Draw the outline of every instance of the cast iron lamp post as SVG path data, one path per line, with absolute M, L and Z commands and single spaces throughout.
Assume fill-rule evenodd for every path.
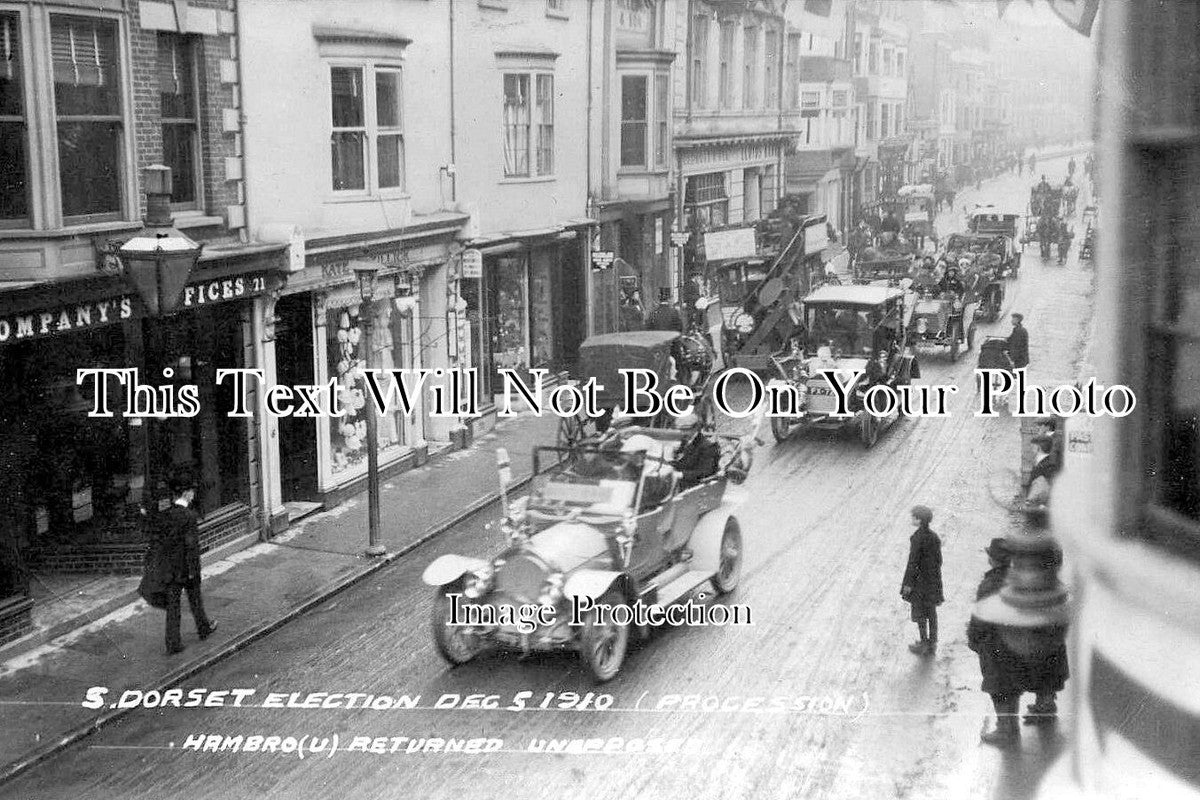
M 365 398 L 367 436 L 369 545 L 366 551 L 367 556 L 380 556 L 386 554 L 386 548 L 379 541 L 380 514 L 379 509 L 378 432 L 374 405 L 369 395 Z M 380 266 L 370 262 L 355 262 L 353 266 L 358 281 L 362 303 L 359 319 L 363 334 L 363 342 L 366 355 L 364 361 L 366 370 L 372 368 L 374 320 L 370 306 L 374 296 L 376 275 Z
M 123 270 L 144 302 L 147 314 L 153 316 L 170 313 L 178 308 L 184 287 L 200 256 L 202 246 L 172 227 L 170 200 L 173 186 L 171 168 L 161 165 L 151 165 L 144 170 L 143 179 L 147 201 L 147 213 L 144 219 L 144 229 L 123 243 L 117 251 Z

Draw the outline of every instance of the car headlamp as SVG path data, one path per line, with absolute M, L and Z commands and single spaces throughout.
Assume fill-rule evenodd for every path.
M 926 334 L 928 327 L 926 318 L 919 318 L 917 326 L 917 330 L 918 334 Z
M 492 565 L 487 565 L 471 573 L 468 577 L 466 585 L 463 593 L 468 599 L 476 599 L 486 594 L 490 591 L 494 575 L 494 569 Z
M 548 576 L 538 599 L 538 603 L 543 606 L 554 606 L 562 599 L 564 595 L 563 591 L 564 577 L 561 573 L 553 573 Z

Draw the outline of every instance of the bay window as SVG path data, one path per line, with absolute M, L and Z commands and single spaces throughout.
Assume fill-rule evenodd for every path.
M 669 100 L 669 76 L 665 74 L 655 75 L 656 95 L 655 105 L 656 123 L 655 156 L 654 164 L 659 167 L 666 167 L 669 154 L 669 131 L 670 127 Z
M 23 69 L 18 17 L 14 14 L 0 14 L 0 31 L 4 37 L 1 41 L 3 62 L 0 66 L 0 226 L 24 222 L 29 216 L 27 131 L 25 113 Z
M 379 66 L 357 66 L 332 66 L 330 73 L 331 111 L 331 177 L 333 190 L 340 192 L 373 192 L 381 190 L 403 190 L 405 181 L 401 73 L 398 68 Z
M 554 104 L 553 75 L 539 74 L 535 76 L 536 82 L 536 107 L 538 123 L 537 158 L 537 175 L 552 175 L 554 171 Z
M 643 167 L 647 166 L 646 147 L 648 120 L 647 85 L 648 79 L 644 76 L 622 76 L 621 123 L 621 167 Z
M 121 217 L 124 131 L 116 22 L 108 19 L 52 15 L 51 20 L 51 56 L 53 72 L 59 169 L 63 216 L 69 223 L 115 219 Z

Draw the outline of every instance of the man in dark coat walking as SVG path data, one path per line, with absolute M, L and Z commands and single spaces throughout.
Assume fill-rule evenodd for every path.
M 911 604 L 911 618 L 918 626 L 919 640 L 909 646 L 910 651 L 919 655 L 932 655 L 936 650 L 938 635 L 938 624 L 936 607 L 944 601 L 941 569 L 942 565 L 941 544 L 939 537 L 929 528 L 932 518 L 932 511 L 927 507 L 919 505 L 912 508 L 912 517 L 917 528 L 910 538 L 910 551 L 901 589 L 901 597 Z
M 169 655 L 183 651 L 180 633 L 181 609 L 181 593 L 185 591 L 200 639 L 207 639 L 217 626 L 206 616 L 201 594 L 201 570 L 198 515 L 191 507 L 195 496 L 194 484 L 189 474 L 179 471 L 172 474 L 167 481 L 173 504 L 167 509 L 159 513 L 155 527 L 155 535 L 160 538 L 162 579 L 166 586 L 166 647 Z
M 1012 331 L 1008 337 L 1006 349 L 1016 369 L 1027 367 L 1029 363 L 1028 342 L 1028 332 L 1023 326 L 1023 315 L 1018 312 L 1011 315 L 1013 327 Z

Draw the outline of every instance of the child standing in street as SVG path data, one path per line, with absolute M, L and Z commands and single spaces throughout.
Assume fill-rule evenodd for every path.
M 944 601 L 941 570 L 942 560 L 940 539 L 930 527 L 933 512 L 927 507 L 918 504 L 911 509 L 912 519 L 917 528 L 911 536 L 908 561 L 902 582 L 901 597 L 911 605 L 911 618 L 918 626 L 919 640 L 908 647 L 916 655 L 932 655 L 936 650 L 938 634 L 937 607 Z

